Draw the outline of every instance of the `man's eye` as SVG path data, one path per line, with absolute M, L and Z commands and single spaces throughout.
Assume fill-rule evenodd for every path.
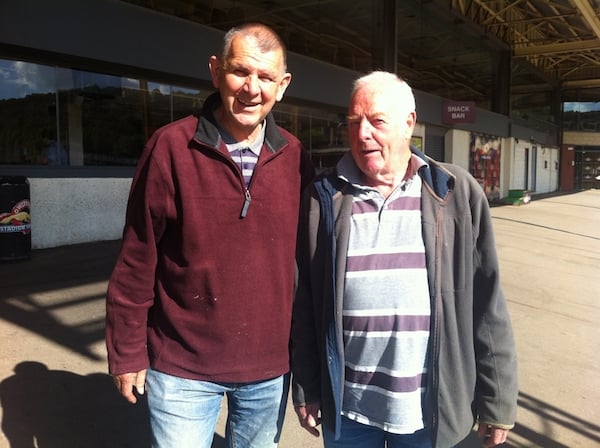
M 268 83 L 276 82 L 276 76 L 275 76 L 268 74 L 262 74 L 264 75 L 259 75 L 259 78 L 261 82 Z

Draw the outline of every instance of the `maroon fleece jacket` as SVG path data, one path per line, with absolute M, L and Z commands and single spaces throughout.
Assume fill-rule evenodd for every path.
M 272 116 L 267 116 L 265 141 L 249 188 L 250 204 L 246 217 L 240 217 L 246 194 L 241 172 L 229 155 L 214 124 L 211 111 L 217 95 L 207 99 L 201 117 L 190 116 L 160 128 L 148 142 L 140 159 L 130 192 L 121 250 L 109 282 L 107 296 L 106 337 L 110 373 L 115 374 L 138 371 L 149 367 L 178 377 L 218 382 L 250 382 L 272 378 L 289 371 L 288 345 L 294 284 L 294 261 L 300 192 L 313 176 L 313 168 L 299 141 L 284 129 L 277 127 Z

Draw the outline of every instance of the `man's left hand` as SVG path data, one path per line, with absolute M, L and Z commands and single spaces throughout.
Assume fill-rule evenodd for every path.
M 479 437 L 483 438 L 483 444 L 484 448 L 491 448 L 501 444 L 505 442 L 507 438 L 508 433 L 508 429 L 499 428 L 489 424 L 481 423 L 478 429 L 478 433 Z

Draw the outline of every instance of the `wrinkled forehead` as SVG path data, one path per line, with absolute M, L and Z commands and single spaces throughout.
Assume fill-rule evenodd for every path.
M 371 115 L 377 113 L 382 113 L 389 110 L 392 106 L 392 103 L 386 99 L 386 97 L 380 89 L 370 88 L 362 88 L 354 93 L 349 104 L 349 115 Z

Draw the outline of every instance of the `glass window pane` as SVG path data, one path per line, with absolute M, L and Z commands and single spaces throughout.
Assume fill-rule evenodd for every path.
M 0 119 L 4 125 L 0 129 L 0 164 L 95 165 L 135 165 L 145 143 L 155 130 L 168 123 L 197 111 L 208 93 L 194 89 L 149 81 L 98 73 L 9 60 L 0 60 Z
M 47 138 L 58 139 L 57 119 L 58 111 L 57 70 L 53 67 L 45 66 L 18 61 L 0 60 L 0 123 L 0 164 L 32 164 L 41 163 L 42 155 Z
M 301 107 L 282 104 L 278 104 L 274 110 L 275 119 L 279 125 L 287 129 L 300 139 L 304 147 L 308 150 L 317 169 L 322 169 L 334 166 L 342 155 L 348 150 L 348 143 L 344 124 L 345 118 L 344 111 L 331 111 L 313 108 Z
M 161 126 L 199 111 L 205 99 L 211 92 L 153 81 L 17 61 L 0 60 L 0 119 L 4 125 L 0 127 L 0 164 L 37 164 L 78 166 L 89 165 L 135 165 L 147 140 Z M 278 103 L 274 110 L 276 122 L 297 136 L 311 155 L 318 169 L 333 166 L 348 147 L 343 124 L 345 111 L 320 109 L 283 103 Z
M 563 105 L 563 129 L 571 131 L 592 132 L 600 132 L 600 102 L 565 102 Z

